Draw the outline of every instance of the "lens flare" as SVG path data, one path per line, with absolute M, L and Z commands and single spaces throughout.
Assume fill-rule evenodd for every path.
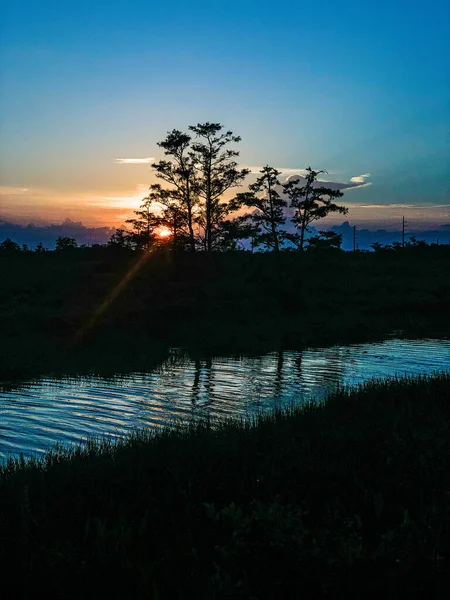
M 172 235 L 172 233 L 170 229 L 164 226 L 161 226 L 157 231 L 157 235 L 162 238 L 166 238 Z

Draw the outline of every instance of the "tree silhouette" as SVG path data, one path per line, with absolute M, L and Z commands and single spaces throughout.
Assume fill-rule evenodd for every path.
M 44 246 L 41 240 L 37 245 L 35 249 L 35 252 L 38 253 L 43 253 L 47 251 L 47 250 Z
M 215 231 L 215 247 L 225 251 L 230 250 L 242 250 L 243 246 L 240 244 L 240 240 L 256 237 L 257 233 L 257 229 L 255 226 L 248 222 L 246 215 L 230 219 L 226 219 L 221 222 L 219 227 Z
M 281 185 L 278 178 L 281 173 L 271 166 L 266 166 L 260 171 L 261 175 L 255 182 L 249 186 L 249 191 L 238 194 L 232 204 L 233 208 L 239 208 L 243 206 L 252 207 L 257 209 L 251 214 L 245 217 L 255 225 L 255 234 L 252 240 L 254 246 L 262 245 L 277 252 L 278 252 L 285 238 L 285 232 L 279 229 L 284 225 L 286 218 L 283 210 L 287 205 L 287 201 L 280 196 L 274 186 Z
M 132 236 L 129 232 L 122 228 L 118 228 L 111 236 L 107 244 L 108 247 L 133 249 L 134 247 Z
M 196 248 L 194 227 L 196 210 L 198 200 L 194 180 L 194 171 L 193 158 L 189 152 L 191 139 L 189 135 L 175 129 L 167 133 L 166 139 L 157 144 L 165 150 L 165 155 L 171 158 L 171 160 L 162 160 L 151 165 L 156 171 L 156 176 L 170 185 L 174 193 L 171 198 L 171 206 L 169 211 L 173 218 L 182 218 L 187 227 L 190 251 L 194 252 Z M 175 211 L 176 202 L 179 206 Z
M 0 245 L 0 251 L 9 254 L 22 251 L 21 250 L 19 244 L 13 241 L 8 236 Z
M 325 217 L 330 213 L 336 212 L 347 215 L 348 209 L 332 202 L 332 199 L 336 199 L 344 196 L 341 191 L 332 189 L 322 185 L 318 186 L 314 186 L 318 175 L 326 171 L 315 171 L 308 166 L 304 186 L 300 186 L 298 179 L 292 179 L 283 184 L 283 189 L 290 201 L 290 207 L 295 209 L 293 218 L 291 219 L 299 233 L 291 233 L 286 234 L 286 238 L 296 245 L 302 251 L 304 248 L 305 236 L 311 223 Z
M 418 240 L 416 236 L 412 236 L 409 238 L 411 242 L 407 242 L 406 245 L 408 247 L 416 247 L 423 248 L 428 246 L 427 242 L 424 240 Z
M 170 189 L 162 188 L 161 184 L 153 184 L 150 188 L 149 198 L 155 203 L 159 204 L 161 208 L 161 215 L 159 218 L 159 225 L 167 227 L 171 233 L 170 237 L 173 250 L 177 250 L 192 249 L 191 225 L 189 215 L 185 207 L 183 200 L 182 192 L 174 188 Z
M 320 250 L 340 249 L 342 242 L 342 235 L 335 232 L 329 231 L 319 231 L 319 235 L 308 238 L 308 242 L 307 251 L 315 250 L 314 251 Z
M 188 127 L 196 136 L 196 141 L 191 144 L 191 150 L 189 154 L 194 169 L 195 191 L 200 200 L 201 208 L 196 220 L 204 233 L 200 240 L 205 250 L 211 253 L 214 248 L 220 248 L 224 220 L 231 210 L 230 205 L 222 200 L 223 194 L 228 190 L 234 187 L 239 186 L 249 172 L 247 169 L 239 169 L 235 158 L 239 156 L 239 152 L 226 147 L 232 143 L 238 143 L 242 139 L 228 130 L 223 132 L 223 126 L 218 123 L 206 123 Z
M 68 237 L 64 236 L 59 236 L 56 240 L 56 248 L 55 246 L 56 251 L 70 251 L 74 249 L 78 246 L 75 238 Z
M 161 224 L 161 218 L 155 214 L 153 206 L 154 199 L 149 196 L 144 198 L 139 210 L 133 212 L 137 218 L 128 220 L 125 222 L 132 225 L 133 231 L 131 234 L 133 242 L 137 248 L 150 250 L 155 240 L 155 231 Z

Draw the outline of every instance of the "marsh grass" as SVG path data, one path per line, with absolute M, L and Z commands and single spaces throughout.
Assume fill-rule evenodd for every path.
M 240 353 L 263 353 L 277 349 L 289 349 L 383 339 L 394 330 L 401 330 L 406 337 L 442 337 L 450 335 L 449 305 L 450 301 L 450 246 L 407 249 L 403 252 L 369 253 L 282 253 L 278 256 L 240 252 L 219 254 L 209 257 L 202 253 L 173 257 L 153 255 L 135 271 L 136 254 L 113 254 L 105 249 L 87 248 L 71 253 L 19 253 L 15 258 L 0 256 L 0 315 L 0 381 L 11 382 L 47 375 L 114 373 L 148 370 L 165 357 L 170 347 L 184 347 L 209 354 Z M 124 279 L 126 283 L 116 296 L 113 292 Z M 133 278 L 126 279 L 131 270 Z
M 394 592 L 395 597 L 444 597 L 449 582 L 450 524 L 450 374 L 410 379 L 393 379 L 335 393 L 324 403 L 288 408 L 253 418 L 212 421 L 205 419 L 153 432 L 144 430 L 116 442 L 104 440 L 70 450 L 59 448 L 36 460 L 10 460 L 0 472 L 0 514 L 1 562 L 5 584 L 10 578 L 19 597 L 34 597 L 41 591 L 48 597 L 77 598 L 83 595 L 140 598 L 219 598 L 378 597 Z

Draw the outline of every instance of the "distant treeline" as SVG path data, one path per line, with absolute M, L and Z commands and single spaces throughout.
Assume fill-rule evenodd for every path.
M 135 234 L 126 232 L 122 230 L 117 230 L 106 244 L 78 244 L 76 238 L 67 236 L 60 236 L 56 238 L 54 250 L 47 248 L 40 241 L 33 250 L 26 244 L 19 244 L 9 238 L 0 243 L 0 255 L 23 254 L 54 252 L 68 254 L 66 253 L 83 250 L 102 251 L 139 252 L 147 251 L 135 240 Z M 319 252 L 342 251 L 342 235 L 332 231 L 321 231 L 316 235 L 305 238 L 305 251 L 310 252 Z M 370 251 L 381 252 L 397 251 L 408 248 L 421 248 L 445 246 L 450 246 L 450 242 L 445 243 L 435 242 L 428 242 L 415 236 L 411 236 L 403 243 L 394 240 L 392 244 L 383 244 L 376 242 L 370 243 L 370 250 L 366 249 L 355 248 L 355 252 L 366 252 Z M 153 240 L 149 251 L 174 251 L 173 240 L 168 235 Z M 222 248 L 222 251 L 238 251 L 253 252 L 254 248 L 248 249 L 241 247 Z M 294 246 L 280 248 L 279 251 L 290 252 L 299 250 Z M 185 252 L 187 248 L 177 249 Z
M 112 235 L 117 230 L 107 227 L 89 227 L 67 219 L 60 224 L 40 226 L 31 224 L 24 226 L 18 224 L 6 222 L 0 222 L 0 240 L 12 240 L 18 245 L 20 250 L 35 250 L 38 246 L 47 250 L 54 250 L 58 238 L 68 237 L 74 239 L 78 247 L 106 246 Z M 329 230 L 342 236 L 341 249 L 346 250 L 353 250 L 355 241 L 358 250 L 370 250 L 375 242 L 388 247 L 402 239 L 402 231 L 380 229 L 374 230 L 356 227 L 356 237 L 354 226 L 346 221 L 339 225 L 333 225 Z M 439 229 L 431 230 L 409 229 L 406 239 L 415 238 L 430 244 L 444 245 L 450 243 L 450 226 L 442 225 Z M 318 232 L 314 227 L 310 227 L 306 239 L 317 236 Z M 251 250 L 251 245 L 247 240 L 241 244 L 241 249 Z M 170 249 L 170 237 L 167 244 Z M 282 249 L 287 250 L 287 243 Z M 307 243 L 305 249 L 309 248 Z

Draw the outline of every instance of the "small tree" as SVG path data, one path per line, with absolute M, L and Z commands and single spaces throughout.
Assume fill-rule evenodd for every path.
M 162 210 L 162 214 L 159 218 L 159 224 L 170 230 L 170 236 L 173 250 L 179 250 L 188 248 L 192 251 L 192 242 L 189 216 L 183 205 L 182 193 L 176 189 L 163 189 L 160 184 L 155 184 L 150 187 L 150 193 L 149 198 L 155 203 L 159 204 Z
M 44 246 L 41 240 L 37 245 L 35 249 L 35 252 L 38 253 L 42 253 L 47 252 L 47 250 Z
M 68 237 L 64 236 L 59 236 L 56 240 L 56 248 L 55 246 L 56 251 L 71 251 L 77 248 L 77 243 L 75 238 Z
M 332 202 L 332 200 L 342 197 L 343 193 L 338 190 L 333 190 L 322 185 L 314 185 L 319 174 L 326 171 L 315 171 L 308 167 L 304 186 L 300 186 L 298 180 L 290 180 L 283 185 L 284 192 L 288 197 L 290 201 L 290 207 L 295 209 L 293 218 L 291 219 L 299 233 L 291 234 L 286 234 L 286 238 L 296 245 L 302 252 L 304 248 L 305 235 L 308 231 L 310 225 L 315 221 L 324 218 L 329 214 L 335 212 L 347 215 L 348 209 Z
M 237 143 L 241 141 L 240 137 L 234 135 L 232 131 L 224 131 L 221 124 L 207 122 L 188 127 L 196 136 L 196 141 L 191 144 L 191 150 L 189 154 L 194 171 L 195 191 L 201 201 L 201 209 L 196 221 L 203 230 L 203 236 L 200 236 L 200 240 L 205 250 L 211 253 L 214 248 L 220 248 L 221 242 L 221 228 L 226 217 L 232 208 L 227 203 L 223 202 L 223 196 L 226 191 L 240 185 L 250 170 L 245 169 L 239 169 L 235 158 L 239 156 L 239 152 L 226 147 L 232 143 Z
M 133 249 L 134 247 L 133 240 L 133 236 L 123 228 L 118 228 L 111 236 L 107 244 L 108 247 L 126 249 Z
M 274 168 L 266 165 L 260 172 L 261 176 L 257 179 L 255 183 L 249 186 L 249 192 L 241 193 L 237 195 L 233 203 L 233 208 L 238 208 L 242 206 L 251 207 L 257 209 L 251 214 L 245 217 L 255 225 L 255 234 L 252 240 L 254 246 L 262 245 L 277 252 L 278 252 L 285 238 L 285 232 L 279 229 L 284 225 L 286 220 L 283 209 L 287 206 L 287 201 L 279 195 L 274 186 L 281 185 L 278 178 L 281 173 Z
M 406 245 L 408 247 L 423 248 L 428 246 L 427 242 L 424 240 L 418 240 L 416 236 L 411 236 L 410 238 L 410 242 L 407 242 Z
M 161 224 L 161 218 L 155 214 L 153 206 L 154 202 L 153 197 L 149 196 L 144 198 L 139 210 L 133 212 L 137 218 L 127 220 L 126 223 L 132 224 L 133 232 L 131 231 L 132 241 L 138 249 L 143 249 L 150 250 L 155 240 L 155 231 Z
M 10 239 L 11 238 L 6 238 L 0 245 L 0 251 L 3 253 L 11 254 L 12 253 L 17 253 L 21 251 L 19 244 L 18 244 Z
M 371 243 L 370 246 L 374 252 L 380 252 L 386 249 L 385 245 L 384 247 L 380 242 L 374 241 L 376 242 Z
M 338 250 L 341 248 L 342 240 L 342 235 L 331 231 L 319 231 L 319 235 L 308 238 L 308 243 L 307 250 L 310 251 L 312 250 L 315 251 L 332 250 L 330 249 Z
M 247 216 L 243 215 L 232 219 L 226 219 L 221 222 L 220 226 L 216 231 L 216 247 L 223 251 L 232 250 L 243 250 L 242 240 L 250 238 L 254 238 L 257 234 L 257 228 L 247 221 Z

